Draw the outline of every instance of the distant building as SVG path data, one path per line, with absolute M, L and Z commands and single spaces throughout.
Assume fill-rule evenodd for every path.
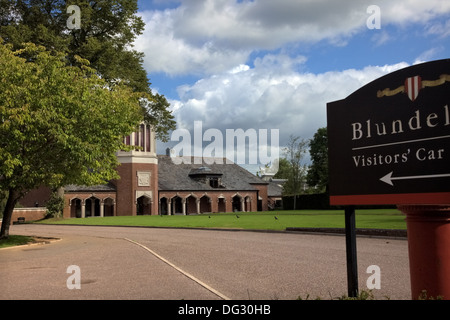
M 103 185 L 93 186 L 81 186 L 69 185 L 64 187 L 64 195 L 65 205 L 63 213 L 64 218 L 80 218 L 98 216 L 170 215 L 177 214 L 194 214 L 245 211 L 264 211 L 274 207 L 281 198 L 281 188 L 279 184 L 270 181 L 266 181 L 252 174 L 237 164 L 226 164 L 225 159 L 205 159 L 198 164 L 198 159 L 191 158 L 187 163 L 176 164 L 169 155 L 157 155 L 155 135 L 150 126 L 142 124 L 137 131 L 124 139 L 124 143 L 129 146 L 137 146 L 134 150 L 127 152 L 122 151 L 117 154 L 120 165 L 117 170 L 120 178 Z M 31 192 L 20 202 L 23 207 L 44 207 L 50 195 L 50 190 L 45 187 Z M 21 213 L 15 213 L 14 217 Z
M 214 159 L 218 163 L 206 164 L 203 160 L 201 164 L 195 164 L 195 158 L 187 164 L 174 164 L 170 156 L 158 156 L 159 164 L 158 168 L 159 178 L 159 198 L 161 214 L 186 214 L 211 212 L 212 213 L 223 212 L 268 210 L 268 183 L 252 174 L 237 164 L 225 164 L 225 159 Z M 214 162 L 210 158 L 208 163 Z

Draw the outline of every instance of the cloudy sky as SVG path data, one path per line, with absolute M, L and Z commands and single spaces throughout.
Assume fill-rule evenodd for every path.
M 178 128 L 193 131 L 194 121 L 201 121 L 203 131 L 213 128 L 225 133 L 226 129 L 279 130 L 279 146 L 286 145 L 291 135 L 310 140 L 319 127 L 326 127 L 326 103 L 344 98 L 362 86 L 387 73 L 418 63 L 450 57 L 450 1 L 444 0 L 240 0 L 139 0 L 139 12 L 146 24 L 146 31 L 136 40 L 135 49 L 145 53 L 145 66 L 154 90 L 166 96 L 176 117 Z M 158 151 L 163 154 L 167 144 L 158 143 Z M 177 145 L 179 141 L 172 141 L 169 146 Z

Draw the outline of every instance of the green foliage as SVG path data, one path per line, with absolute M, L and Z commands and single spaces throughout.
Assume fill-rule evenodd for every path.
M 110 86 L 91 69 L 84 64 L 81 68 L 64 65 L 64 55 L 53 56 L 45 49 L 29 43 L 24 49 L 12 52 L 10 46 L 0 45 L 0 85 L 0 173 L 3 178 L 0 182 L 5 191 L 11 188 L 28 190 L 37 187 L 41 184 L 56 186 L 71 183 L 94 184 L 117 177 L 114 169 L 118 164 L 114 153 L 122 148 L 121 137 L 132 132 L 142 118 L 139 106 L 139 96 L 127 87 L 119 84 Z M 29 56 L 28 60 L 17 56 L 24 52 Z
M 0 248 L 3 248 L 15 246 L 24 245 L 29 243 L 32 242 L 33 238 L 30 236 L 11 235 L 8 239 L 0 239 Z
M 287 179 L 283 184 L 282 188 L 282 192 L 283 196 L 295 195 L 293 196 L 294 203 L 293 208 L 296 208 L 296 196 L 304 192 L 305 188 L 305 179 L 307 168 L 304 162 L 304 158 L 307 151 L 306 147 L 308 142 L 299 137 L 295 137 L 291 134 L 290 140 L 287 146 L 282 150 L 285 154 L 288 165 L 283 167 L 285 171 L 286 169 Z
M 290 162 L 285 158 L 280 158 L 279 161 L 279 167 L 277 172 L 274 176 L 275 179 L 288 179 L 291 172 L 292 171 Z
M 303 211 L 273 211 L 261 212 L 239 213 L 239 220 L 234 213 L 221 213 L 193 215 L 151 216 L 135 216 L 97 217 L 92 217 L 88 219 L 78 219 L 74 218 L 70 219 L 44 220 L 39 223 L 52 224 L 106 225 L 171 227 L 214 228 L 220 228 L 264 230 L 284 230 L 289 227 L 318 228 L 345 228 L 344 210 L 305 210 Z M 397 210 L 393 209 L 384 209 L 382 210 L 357 210 L 357 228 L 372 229 L 406 229 L 406 223 L 403 214 Z
M 27 43 L 24 48 L 16 51 L 12 50 L 12 45 L 5 45 L 0 42 L 0 190 L 9 190 L 9 195 L 4 214 L 3 232 L 16 202 L 26 191 L 45 185 L 54 188 L 68 184 L 89 185 L 99 184 L 118 177 L 116 170 L 118 163 L 116 152 L 124 148 L 123 137 L 131 133 L 142 120 L 143 115 L 140 100 L 143 96 L 122 83 L 111 84 L 100 77 L 95 70 L 90 68 L 85 60 L 76 57 L 79 66 L 66 65 L 66 57 L 63 53 L 53 54 L 42 47 Z
M 306 147 L 308 142 L 299 137 L 295 137 L 291 135 L 290 140 L 287 146 L 283 150 L 284 154 L 286 155 L 286 159 L 289 164 L 288 168 L 289 168 L 288 172 L 287 181 L 283 185 L 283 195 L 294 195 L 301 194 L 303 190 L 305 181 L 306 167 L 304 163 L 304 158 L 307 151 Z
M 47 218 L 60 218 L 62 215 L 64 207 L 64 198 L 59 195 L 58 192 L 52 192 L 52 193 L 49 200 L 48 200 L 46 204 L 47 212 Z
M 328 145 L 327 128 L 319 128 L 312 139 L 309 141 L 310 153 L 312 163 L 309 168 L 306 178 L 307 183 L 310 187 L 314 188 L 316 193 L 325 192 L 327 188 L 328 182 Z
M 0 217 L 4 216 L 3 215 L 3 211 L 5 207 L 7 198 L 7 192 L 2 190 L 0 190 Z
M 344 295 L 340 297 L 337 298 L 337 300 L 375 300 L 375 298 L 372 291 L 371 290 L 367 291 L 365 290 L 363 290 L 357 293 L 359 294 L 355 297 L 350 297 L 346 295 Z
M 22 48 L 23 43 L 33 42 L 37 45 L 41 45 L 55 52 L 67 52 L 70 63 L 76 63 L 75 57 L 78 55 L 91 62 L 92 66 L 101 73 L 104 79 L 125 79 L 137 91 L 148 91 L 148 83 L 144 69 L 141 68 L 142 54 L 129 49 L 136 37 L 144 31 L 144 23 L 140 17 L 136 15 L 138 9 L 136 0 L 95 1 L 77 0 L 0 0 L 0 4 L 3 9 L 0 15 L 0 34 L 6 42 L 13 44 L 15 49 Z M 66 13 L 68 5 L 78 5 L 81 10 L 81 29 L 69 30 L 66 25 L 71 13 Z
M 332 300 L 375 300 L 375 297 L 372 291 L 373 290 L 366 291 L 368 290 L 363 290 L 357 293 L 359 294 L 355 297 L 349 297 L 348 295 L 344 295 L 335 298 L 333 297 L 329 298 Z M 321 300 L 324 298 L 318 297 L 312 299 L 308 293 L 304 299 L 300 296 L 296 299 L 299 300 Z M 386 297 L 386 299 L 388 299 L 389 300 L 390 299 Z
M 167 140 L 169 131 L 175 129 L 175 123 L 173 116 L 168 108 L 169 104 L 164 96 L 152 93 L 150 89 L 150 83 L 143 65 L 143 54 L 133 49 L 133 44 L 136 39 L 143 31 L 145 26 L 141 17 L 137 15 L 137 0 L 94 1 L 86 0 L 0 0 L 0 37 L 13 46 L 13 50 L 24 49 L 24 43 L 33 43 L 40 46 L 44 46 L 51 54 L 55 55 L 59 52 L 65 52 L 65 60 L 68 65 L 83 67 L 84 63 L 77 57 L 82 57 L 85 61 L 89 61 L 91 67 L 111 86 L 119 82 L 128 86 L 135 92 L 141 92 L 144 101 L 141 105 L 145 114 L 145 120 L 153 126 L 158 139 Z M 79 5 L 81 12 L 81 29 L 68 30 L 67 21 L 71 14 L 66 12 L 69 5 Z M 22 51 L 21 56 L 27 58 L 27 53 Z
M 439 295 L 435 297 L 431 296 L 429 296 L 427 290 L 422 290 L 418 298 L 418 300 L 443 300 L 443 296 Z

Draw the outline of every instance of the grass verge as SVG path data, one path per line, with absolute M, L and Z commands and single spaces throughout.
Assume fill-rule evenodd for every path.
M 345 228 L 344 210 L 297 210 L 295 211 L 276 211 L 241 213 L 231 213 L 191 215 L 155 216 L 142 216 L 98 217 L 93 217 L 85 219 L 53 219 L 43 220 L 38 223 L 53 224 L 95 225 L 108 226 L 140 226 L 163 227 L 216 228 L 221 228 L 257 230 L 284 230 L 289 227 L 314 228 Z M 406 230 L 405 216 L 396 209 L 376 209 L 372 210 L 356 210 L 356 227 L 367 229 L 395 229 Z
M 0 249 L 8 247 L 15 246 L 24 245 L 33 242 L 33 237 L 29 236 L 14 235 L 10 235 L 7 239 L 1 239 L 0 242 Z

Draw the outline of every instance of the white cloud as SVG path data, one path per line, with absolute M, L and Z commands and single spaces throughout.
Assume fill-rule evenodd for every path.
M 415 60 L 413 64 L 417 64 L 426 62 L 432 60 L 434 56 L 443 50 L 443 48 L 441 47 L 435 47 L 427 50 L 420 54 Z
M 381 76 L 407 66 L 406 63 L 383 66 L 370 66 L 360 70 L 353 69 L 317 74 L 296 72 L 289 68 L 280 68 L 280 64 L 286 66 L 303 62 L 303 57 L 291 59 L 285 56 L 270 56 L 259 58 L 260 62 L 255 62 L 253 68 L 240 66 L 234 69 L 240 72 L 225 72 L 205 78 L 192 85 L 186 85 L 179 88 L 179 100 L 170 101 L 173 105 L 177 106 L 174 112 L 179 128 L 192 129 L 195 121 L 202 121 L 203 129 L 215 128 L 223 132 L 227 129 L 280 129 L 280 145 L 286 145 L 289 135 L 294 134 L 306 139 L 312 138 L 317 129 L 326 125 L 326 104 L 333 101 L 343 99 L 357 89 Z
M 446 0 L 430 0 L 428 1 L 416 0 L 391 1 L 387 0 L 380 3 L 382 18 L 382 20 L 387 23 L 403 25 L 408 25 L 412 23 L 420 23 L 425 24 L 437 17 L 447 15 L 450 11 L 450 2 Z
M 339 33 L 347 33 L 365 21 L 366 14 L 363 7 L 355 6 L 354 1 L 330 1 L 266 0 L 237 2 L 233 0 L 206 0 L 204 1 L 184 1 L 180 9 L 183 13 L 181 18 L 174 25 L 174 30 L 178 36 L 195 41 L 204 41 L 201 39 L 212 39 L 220 45 L 235 48 L 249 48 L 274 49 L 287 42 L 296 41 L 313 41 L 334 36 Z
M 387 31 L 383 30 L 381 32 L 377 33 L 376 32 L 374 36 L 372 36 L 372 40 L 375 44 L 376 46 L 380 46 L 385 44 L 393 40 L 392 37 Z
M 148 73 L 163 72 L 170 75 L 193 74 L 209 75 L 225 71 L 241 64 L 246 64 L 251 53 L 260 50 L 274 50 L 292 43 L 314 43 L 325 40 L 334 45 L 346 45 L 352 35 L 367 30 L 366 21 L 369 17 L 366 9 L 373 4 L 373 0 L 345 0 L 341 1 L 321 0 L 310 1 L 288 0 L 245 0 L 241 1 L 231 0 L 181 0 L 178 7 L 161 11 L 147 11 L 141 13 L 146 25 L 146 32 L 136 40 L 136 50 L 146 53 L 145 64 Z M 448 25 L 432 20 L 450 13 L 450 0 L 406 0 L 400 1 L 378 0 L 377 4 L 381 11 L 382 28 L 393 24 L 407 29 L 410 23 L 419 23 L 425 25 L 428 33 L 448 36 Z M 390 39 L 389 35 L 385 33 L 374 39 L 380 45 Z
M 431 35 L 437 35 L 441 37 L 441 38 L 445 38 L 450 36 L 450 20 L 446 20 L 445 22 L 441 23 L 440 22 L 432 24 L 427 25 L 426 32 Z
M 210 74 L 222 71 L 241 62 L 246 60 L 250 52 L 243 50 L 233 50 L 217 47 L 213 41 L 206 40 L 202 43 L 192 43 L 181 37 L 177 37 L 174 31 L 174 21 L 178 9 L 174 9 L 174 12 L 167 10 L 163 12 L 156 11 L 140 13 L 146 23 L 146 30 L 142 36 L 138 37 L 135 43 L 135 49 L 145 53 L 144 66 L 148 72 L 163 72 L 170 75 L 191 74 Z
M 421 37 L 432 36 L 446 38 L 449 34 L 449 21 L 441 18 L 450 13 L 450 0 L 379 0 L 375 3 L 371 0 L 316 0 L 312 1 L 286 0 L 179 0 L 180 5 L 171 9 L 140 12 L 146 24 L 145 33 L 136 40 L 135 49 L 145 53 L 145 68 L 150 73 L 162 72 L 169 76 L 197 75 L 201 80 L 177 88 L 178 98 L 169 101 L 179 128 L 193 129 L 194 121 L 201 120 L 204 129 L 217 128 L 223 132 L 227 129 L 280 129 L 280 145 L 286 144 L 291 134 L 308 139 L 321 127 L 326 126 L 326 103 L 344 98 L 354 91 L 373 80 L 408 65 L 404 63 L 325 72 L 317 74 L 306 72 L 307 57 L 294 52 L 300 47 L 318 43 L 344 47 L 356 33 L 368 32 L 373 45 L 379 46 L 394 42 L 398 36 L 409 32 L 409 28 L 413 23 L 415 32 L 422 32 Z M 366 9 L 373 4 L 379 5 L 381 12 L 381 30 L 367 31 L 366 20 L 370 17 Z M 425 48 L 415 62 L 431 59 L 440 50 L 437 43 L 433 48 Z
M 280 68 L 280 65 L 289 66 L 295 65 L 303 61 L 303 57 L 293 58 L 270 55 L 259 59 L 260 63 L 255 62 L 253 68 L 241 65 L 225 72 L 204 78 L 192 85 L 185 85 L 178 88 L 180 99 L 170 100 L 179 129 L 186 129 L 191 133 L 192 153 L 199 149 L 194 147 L 194 127 L 196 121 L 200 121 L 202 129 L 201 135 L 208 131 L 221 132 L 223 139 L 223 156 L 226 149 L 226 129 L 241 129 L 247 132 L 257 132 L 265 128 L 269 138 L 276 130 L 280 137 L 275 146 L 271 139 L 265 140 L 269 145 L 261 145 L 261 136 L 258 137 L 258 145 L 254 146 L 236 147 L 234 162 L 241 156 L 248 156 L 253 152 L 261 152 L 269 157 L 268 147 L 272 148 L 272 152 L 277 151 L 279 156 L 283 156 L 280 148 L 287 145 L 291 134 L 309 140 L 319 128 L 326 126 L 326 103 L 346 98 L 351 93 L 368 83 L 384 75 L 409 66 L 405 63 L 381 66 L 369 66 L 359 70 L 353 69 L 316 74 L 296 72 L 289 68 Z M 260 162 L 255 166 L 247 159 L 247 163 L 239 163 L 253 173 L 266 163 Z M 166 144 L 158 145 L 159 152 L 163 152 L 168 147 L 172 148 L 178 145 L 181 141 L 177 139 Z M 204 138 L 203 150 L 213 142 Z

